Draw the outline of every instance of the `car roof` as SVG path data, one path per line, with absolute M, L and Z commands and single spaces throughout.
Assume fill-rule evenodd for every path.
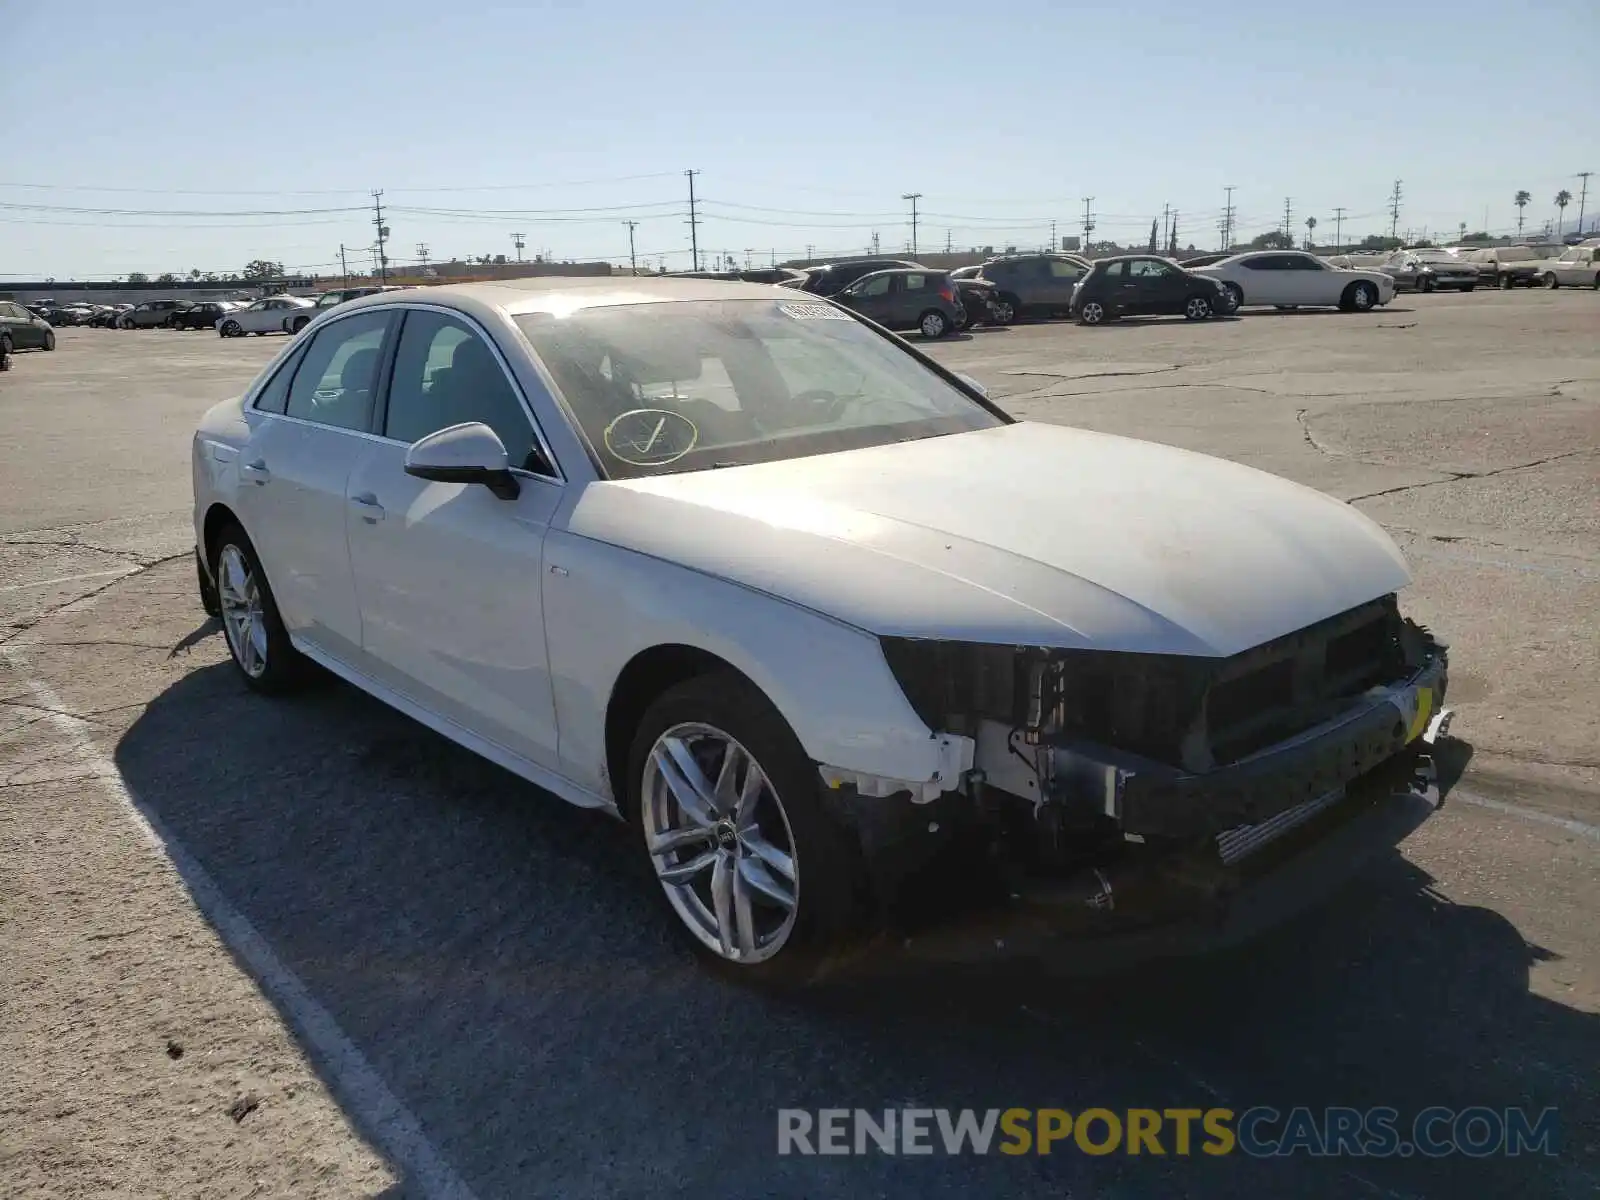
M 340 305 L 340 313 L 400 302 L 437 304 L 469 311 L 482 305 L 511 315 L 539 312 L 566 314 L 589 308 L 667 302 L 778 299 L 793 302 L 793 290 L 774 285 L 680 277 L 648 276 L 544 277 L 436 286 L 377 293 Z

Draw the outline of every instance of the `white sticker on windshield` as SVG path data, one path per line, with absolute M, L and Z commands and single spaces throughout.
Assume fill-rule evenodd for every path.
M 780 310 L 797 320 L 835 320 L 848 321 L 853 318 L 831 305 L 820 303 L 798 303 L 780 305 Z

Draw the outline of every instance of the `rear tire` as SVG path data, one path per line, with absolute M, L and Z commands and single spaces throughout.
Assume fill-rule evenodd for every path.
M 44 343 L 42 349 L 48 352 L 56 350 L 56 336 L 54 330 L 50 330 L 46 332 Z
M 1556 290 L 1559 286 L 1559 281 L 1556 275 L 1552 272 L 1547 272 L 1543 277 L 1543 285 L 1548 290 Z
M 1465 293 L 1470 293 L 1475 290 L 1475 284 L 1466 284 L 1460 290 Z
M 11 368 L 12 349 L 13 351 L 12 341 L 9 335 L 0 335 L 0 371 L 7 371 Z
M 1018 319 L 1022 310 L 1020 299 L 1013 294 L 1005 293 L 997 299 L 995 323 L 1007 327 Z
M 637 837 L 642 860 L 675 927 L 705 961 L 735 981 L 789 987 L 810 983 L 854 939 L 866 911 L 867 875 L 859 844 L 824 808 L 819 774 L 786 721 L 761 691 L 734 671 L 721 671 L 692 678 L 665 691 L 652 703 L 633 734 L 622 811 Z M 669 780 L 686 778 L 681 766 L 670 776 L 661 764 L 683 762 L 682 752 L 715 806 L 702 805 L 702 821 L 677 802 Z M 715 785 L 727 754 L 737 751 L 760 771 L 752 791 L 731 771 L 723 795 Z M 771 900 L 773 884 L 791 905 Z M 751 933 L 748 946 L 739 945 L 741 928 Z M 679 880 L 670 883 L 663 873 L 675 870 Z M 659 849 L 675 834 L 678 846 Z M 728 888 L 718 903 L 718 883 Z
M 1501 275 L 1498 279 L 1498 287 L 1502 290 L 1513 290 L 1514 282 L 1510 275 Z
M 1083 303 L 1079 308 L 1078 319 L 1081 324 L 1092 326 L 1098 326 L 1108 319 L 1110 315 L 1104 304 L 1096 300 L 1090 300 Z
M 940 310 L 928 310 L 919 317 L 918 327 L 924 337 L 930 339 L 939 339 L 951 332 L 951 322 Z
M 219 336 L 226 338 L 240 336 L 242 332 L 241 328 L 236 321 L 228 320 L 219 328 Z
M 291 319 L 288 330 L 292 335 L 297 334 L 306 327 L 309 322 L 309 317 L 299 316 Z
M 306 660 L 294 649 L 284 626 L 268 582 L 252 544 L 237 523 L 231 523 L 219 531 L 212 546 L 211 568 L 217 587 L 221 619 L 230 656 L 247 686 L 266 695 L 287 692 L 304 682 Z
M 1431 277 L 1423 277 L 1417 281 L 1417 289 L 1419 292 L 1430 293 L 1434 290 L 1435 283 Z
M 1236 312 L 1244 305 L 1244 294 L 1241 287 L 1237 284 L 1232 282 L 1227 282 L 1224 286 L 1231 299 L 1231 310 Z

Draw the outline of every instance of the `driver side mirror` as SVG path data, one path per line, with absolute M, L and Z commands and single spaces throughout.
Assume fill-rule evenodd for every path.
M 510 500 L 520 495 L 520 485 L 510 470 L 507 450 L 495 432 L 482 422 L 469 422 L 439 430 L 417 441 L 407 451 L 403 467 L 407 474 L 431 481 L 484 485 L 499 499 Z

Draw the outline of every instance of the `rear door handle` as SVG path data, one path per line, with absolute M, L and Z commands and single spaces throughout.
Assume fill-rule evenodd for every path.
M 240 470 L 242 477 L 252 480 L 258 484 L 264 484 L 270 480 L 271 474 L 264 459 L 258 458 L 242 464 Z
M 369 492 L 364 492 L 351 497 L 351 502 L 359 508 L 362 519 L 370 524 L 374 524 L 385 517 L 385 511 L 373 493 Z

